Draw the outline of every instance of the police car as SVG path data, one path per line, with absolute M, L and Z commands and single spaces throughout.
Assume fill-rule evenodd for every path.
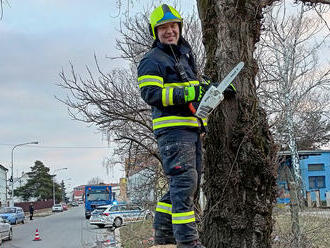
M 152 218 L 152 214 L 149 210 L 145 210 L 140 207 L 136 205 L 122 204 L 116 205 L 106 205 L 97 207 L 91 214 L 91 217 L 88 222 L 92 225 L 96 225 L 101 228 L 107 225 L 115 227 L 119 227 L 123 225 L 128 223 L 142 221 L 146 219 Z

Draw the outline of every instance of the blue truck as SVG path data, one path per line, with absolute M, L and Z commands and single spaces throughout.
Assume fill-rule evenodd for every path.
M 90 219 L 91 213 L 96 207 L 103 205 L 107 205 L 112 204 L 115 200 L 114 194 L 112 194 L 112 189 L 110 185 L 86 185 L 85 188 L 84 198 L 85 206 L 85 215 L 86 219 Z

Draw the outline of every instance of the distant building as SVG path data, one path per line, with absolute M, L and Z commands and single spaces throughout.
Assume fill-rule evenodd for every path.
M 125 172 L 127 179 L 127 197 L 130 202 L 139 203 L 148 203 L 157 201 L 157 190 L 159 182 L 156 175 L 159 167 L 159 161 L 153 157 L 149 155 L 142 155 L 133 161 L 128 161 L 128 158 L 125 162 Z
M 119 184 L 111 183 L 110 185 L 111 187 L 113 199 L 117 199 L 115 200 L 120 201 L 120 194 L 121 196 L 120 188 Z
M 156 200 L 155 197 L 155 180 L 154 182 L 155 175 L 154 171 L 151 170 L 147 168 L 146 168 L 137 172 L 129 177 L 127 186 L 128 192 L 128 197 L 131 202 L 135 203 L 148 202 L 152 202 Z
M 85 192 L 85 185 L 81 185 L 73 188 L 73 192 L 72 201 L 83 201 L 83 197 Z
M 302 151 L 298 151 L 299 157 L 300 171 L 302 179 L 304 193 L 306 198 L 306 192 L 310 192 L 312 200 L 315 201 L 315 191 L 319 191 L 321 201 L 326 201 L 326 196 L 327 192 L 330 192 L 330 150 L 304 150 Z M 280 159 L 281 159 L 278 172 L 278 178 L 277 182 L 279 195 L 278 202 L 288 203 L 290 202 L 288 185 L 287 181 L 287 177 L 288 169 L 292 169 L 290 152 L 285 151 L 280 153 Z
M 125 178 L 120 178 L 120 185 L 119 183 L 120 190 L 120 194 L 118 198 L 118 201 L 125 202 L 127 202 L 128 198 L 127 197 L 127 179 Z
M 7 175 L 8 169 L 4 167 L 4 166 L 0 164 L 0 197 L 1 205 L 5 205 L 7 202 Z

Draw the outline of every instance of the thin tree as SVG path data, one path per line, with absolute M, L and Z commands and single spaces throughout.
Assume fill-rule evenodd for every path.
M 260 39 L 264 8 L 273 4 L 276 0 L 258 1 L 245 1 L 229 0 L 225 1 L 207 0 L 197 0 L 198 7 L 203 29 L 203 39 L 207 56 L 206 70 L 211 77 L 213 81 L 218 81 L 226 75 L 234 65 L 241 61 L 245 61 L 245 68 L 236 81 L 238 93 L 235 99 L 224 100 L 209 119 L 209 132 L 205 140 L 205 179 L 204 190 L 207 199 L 207 203 L 202 224 L 203 230 L 203 241 L 207 247 L 271 247 L 272 241 L 271 236 L 273 224 L 272 217 L 272 208 L 276 193 L 275 187 L 276 177 L 275 155 L 276 151 L 266 118 L 266 113 L 261 107 L 256 92 L 255 80 L 258 69 L 257 61 L 253 57 L 256 44 Z M 330 3 L 330 1 L 321 1 L 325 3 Z
M 3 17 L 3 3 L 4 5 L 3 1 L 4 0 L 0 0 L 0 21 Z

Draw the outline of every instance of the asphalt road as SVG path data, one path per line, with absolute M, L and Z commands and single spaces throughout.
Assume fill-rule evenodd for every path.
M 4 241 L 0 248 L 90 248 L 97 247 L 95 242 L 102 240 L 106 240 L 110 238 L 114 239 L 114 232 L 107 228 L 103 228 L 101 229 L 95 226 L 90 225 L 85 218 L 83 206 L 72 208 L 67 211 L 53 214 L 49 216 L 36 218 L 30 222 L 27 218 L 25 224 L 13 225 L 13 240 L 9 241 Z M 32 241 L 35 237 L 37 227 L 41 241 Z

